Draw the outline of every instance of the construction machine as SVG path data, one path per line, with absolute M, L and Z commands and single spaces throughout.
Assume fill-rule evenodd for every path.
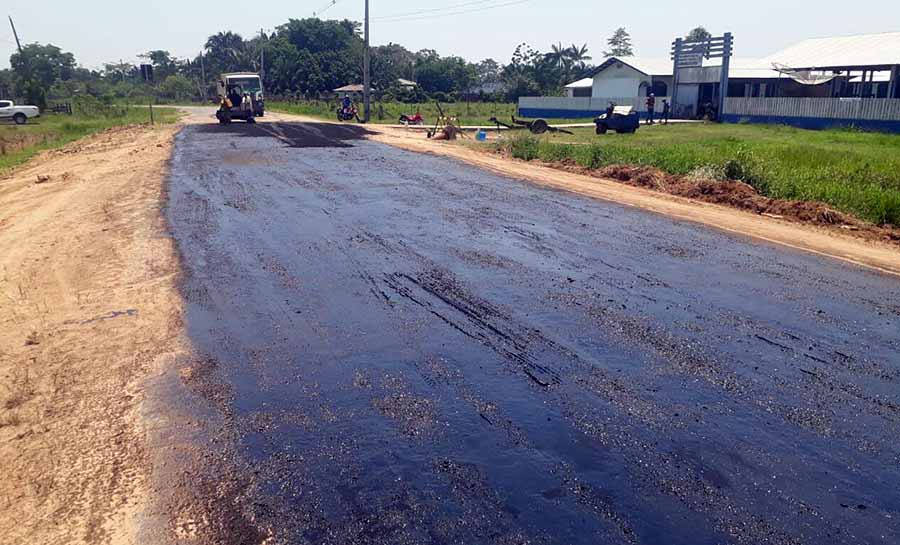
M 243 120 L 249 123 L 254 123 L 256 117 L 263 117 L 265 113 L 265 103 L 260 75 L 256 73 L 227 73 L 220 76 L 217 81 L 217 91 L 220 103 L 216 116 L 220 123 L 227 124 L 236 119 Z

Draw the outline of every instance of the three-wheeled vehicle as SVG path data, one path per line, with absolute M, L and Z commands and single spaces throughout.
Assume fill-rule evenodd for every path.
M 265 113 L 265 104 L 261 79 L 258 73 L 230 73 L 219 76 L 217 83 L 217 91 L 220 101 L 220 106 L 215 115 L 221 124 L 226 124 L 236 119 L 243 120 L 249 123 L 255 123 L 255 117 L 263 117 Z M 249 95 L 250 101 L 249 107 L 243 103 L 245 95 Z
M 607 112 L 594 119 L 596 127 L 596 134 L 605 134 L 609 130 L 614 130 L 618 133 L 634 133 L 640 127 L 640 119 L 639 115 L 632 106 L 623 106 L 611 105 Z

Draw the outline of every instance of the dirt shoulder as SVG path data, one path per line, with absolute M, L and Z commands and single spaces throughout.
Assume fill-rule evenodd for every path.
M 428 140 L 420 131 L 370 126 L 369 129 L 378 133 L 371 139 L 412 151 L 448 156 L 490 171 L 541 185 L 631 206 L 777 244 L 834 258 L 900 276 L 900 250 L 896 245 L 839 233 L 832 229 L 791 222 L 723 206 L 654 191 L 595 176 L 562 171 L 558 169 L 526 162 L 445 142 Z
M 168 162 L 176 125 L 153 128 L 131 127 L 112 129 L 37 157 L 0 180 L 0 464 L 5 478 L 0 479 L 0 535 L 10 544 L 57 543 L 136 543 L 137 517 L 149 501 L 149 458 L 141 412 L 144 379 L 159 370 L 161 360 L 182 349 L 181 300 L 176 290 L 177 260 L 173 242 L 167 235 L 161 205 Z

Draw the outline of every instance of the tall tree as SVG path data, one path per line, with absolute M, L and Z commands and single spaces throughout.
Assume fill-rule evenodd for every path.
M 564 47 L 560 41 L 558 44 L 551 44 L 551 51 L 545 54 L 545 58 L 554 65 L 559 68 L 563 68 L 571 52 L 570 52 L 569 48 Z
M 702 26 L 699 26 L 690 31 L 686 38 L 687 41 L 696 42 L 709 40 L 712 36 L 710 32 Z
M 229 31 L 227 32 L 220 32 L 208 38 L 205 47 L 209 68 L 213 74 L 217 72 L 229 72 L 250 69 L 246 64 L 246 45 L 244 39 L 238 34 Z
M 609 50 L 603 52 L 604 56 L 609 57 L 626 57 L 633 56 L 634 54 L 630 36 L 624 27 L 619 27 L 607 41 Z
M 149 60 L 154 68 L 154 78 L 158 81 L 163 81 L 170 76 L 175 74 L 178 70 L 178 62 L 167 50 L 153 50 L 138 56 L 141 58 Z
M 51 44 L 42 45 L 36 43 L 25 45 L 21 50 L 11 54 L 10 63 L 16 76 L 16 86 L 19 92 L 23 92 L 29 101 L 43 108 L 46 104 L 46 94 L 54 83 L 58 80 L 70 80 L 76 67 L 75 58 L 71 53 L 64 52 L 58 47 Z
M 592 60 L 592 57 L 588 54 L 589 50 L 587 44 L 579 46 L 572 44 L 568 49 L 568 54 L 573 64 L 579 71 L 583 71 L 585 69 L 587 61 Z

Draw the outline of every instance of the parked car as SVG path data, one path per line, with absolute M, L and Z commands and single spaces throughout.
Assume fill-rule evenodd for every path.
M 12 100 L 0 100 L 0 119 L 12 119 L 17 125 L 25 124 L 28 119 L 35 118 L 40 116 L 40 111 L 38 107 L 34 106 L 16 106 Z

